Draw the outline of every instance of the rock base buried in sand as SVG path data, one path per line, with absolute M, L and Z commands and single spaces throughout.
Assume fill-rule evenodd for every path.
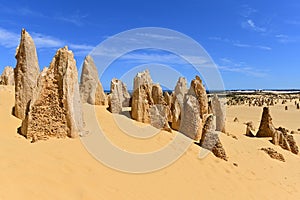
M 245 123 L 246 127 L 247 125 L 246 130 L 246 136 L 251 137 L 255 137 L 255 129 L 254 125 L 252 121 Z
M 84 125 L 82 115 L 82 109 L 80 99 L 78 81 L 77 77 L 78 77 L 76 65 L 73 54 L 67 47 L 65 47 L 58 50 L 50 65 L 49 69 L 41 74 L 36 92 L 34 97 L 30 104 L 29 110 L 28 114 L 22 123 L 21 130 L 21 134 L 34 142 L 38 140 L 48 139 L 50 137 L 63 138 L 67 136 L 72 138 L 84 134 L 83 127 Z
M 227 158 L 225 150 L 219 138 L 219 134 L 222 132 L 216 131 L 215 132 L 216 126 L 216 117 L 213 115 L 211 114 L 206 117 L 206 120 L 202 130 L 202 136 L 200 142 L 200 146 L 212 152 L 215 156 L 224 160 L 227 161 Z
M 271 137 L 275 134 L 276 130 L 273 124 L 272 123 L 272 119 L 270 115 L 270 112 L 268 107 L 264 107 L 263 110 L 262 116 L 259 129 L 256 135 L 256 137 Z
M 3 71 L 2 75 L 0 77 L 0 85 L 11 85 L 11 86 L 15 85 L 14 76 L 14 69 L 12 67 L 8 66 L 6 66 Z
M 126 84 L 122 82 L 122 81 L 115 78 L 114 77 L 111 81 L 110 90 L 109 99 L 108 103 L 110 112 L 115 113 L 121 113 L 123 107 L 129 107 L 130 105 L 130 95 L 128 92 Z
M 181 119 L 179 131 L 180 132 L 194 140 L 199 141 L 201 138 L 201 134 L 202 130 L 201 129 L 202 121 L 200 115 L 200 108 L 199 103 L 197 99 L 194 95 L 185 95 L 184 100 L 183 106 L 184 110 L 181 111 L 182 118 Z
M 268 154 L 271 158 L 284 162 L 285 162 L 284 156 L 276 151 L 272 148 L 261 148 L 261 150 Z
M 214 95 L 211 102 L 212 113 L 216 116 L 216 130 L 225 133 L 225 120 L 226 118 L 225 113 L 225 109 L 222 103 L 219 99 L 217 95 L 215 93 Z
M 168 119 L 168 110 L 167 106 L 161 104 L 157 104 L 150 107 L 150 121 L 151 125 L 155 127 L 156 128 L 164 130 L 171 132 L 172 132 L 170 126 L 169 128 Z
M 227 161 L 227 158 L 226 153 L 221 142 L 219 138 L 219 134 L 221 134 L 221 132 L 215 131 L 209 131 L 204 134 L 203 135 L 200 142 L 200 146 L 212 152 L 215 156 L 224 160 Z
M 284 149 L 290 151 L 295 154 L 297 155 L 299 153 L 299 149 L 293 136 L 293 135 L 290 134 L 289 135 L 287 130 L 281 127 L 279 127 L 276 131 L 272 138 L 272 142 L 273 144 L 281 146 Z

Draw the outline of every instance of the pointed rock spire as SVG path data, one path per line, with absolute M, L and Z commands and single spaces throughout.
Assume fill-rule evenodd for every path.
M 39 66 L 38 61 L 35 44 L 33 40 L 29 34 L 25 29 L 22 29 L 21 34 L 21 38 L 20 43 L 16 51 L 16 57 L 17 62 L 16 66 L 14 70 L 15 88 L 15 100 L 14 115 L 20 119 L 24 119 L 28 110 L 29 103 L 33 96 L 33 91 L 35 90 L 37 83 L 37 79 L 39 75 Z
M 45 69 L 39 78 L 39 82 L 34 99 L 31 101 L 28 114 L 22 123 L 21 132 L 26 138 L 31 138 L 33 142 L 50 137 L 75 137 L 83 134 L 83 127 L 84 125 L 82 113 L 82 108 L 80 98 L 78 80 L 78 76 L 75 59 L 72 51 L 69 51 L 67 47 L 65 47 L 58 50 L 50 65 L 49 70 Z
M 99 79 L 98 74 L 97 68 L 92 57 L 90 55 L 86 56 L 84 61 L 81 75 L 80 88 L 80 92 L 82 103 L 88 103 L 94 105 L 105 105 L 106 101 L 106 96 L 105 94 L 102 86 Z

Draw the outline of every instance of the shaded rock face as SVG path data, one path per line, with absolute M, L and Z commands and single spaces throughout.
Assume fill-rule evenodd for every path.
M 255 128 L 253 122 L 251 121 L 249 122 L 247 122 L 246 125 L 247 126 L 246 129 L 246 136 L 251 137 L 255 137 L 254 131 L 255 133 Z
M 202 81 L 199 76 L 195 76 L 197 77 L 191 81 L 191 85 L 189 90 L 188 93 L 188 94 L 196 96 L 198 100 L 200 108 L 200 116 L 202 120 L 205 114 L 208 114 L 208 99 L 205 87 L 204 86 L 202 83 Z
M 172 110 L 171 112 L 172 104 L 172 95 L 168 95 L 170 94 L 168 92 L 164 92 L 164 100 L 168 109 L 167 114 L 168 118 L 168 122 L 172 122 Z
M 172 118 L 172 122 L 171 125 L 172 129 L 177 130 L 179 130 L 181 122 L 181 106 L 178 99 L 175 97 L 171 107 Z
M 160 104 L 156 104 L 150 107 L 150 113 L 149 111 L 150 117 L 150 121 L 151 125 L 159 129 L 165 130 L 171 132 L 171 128 L 169 127 L 168 120 L 168 110 L 167 106 Z
M 201 137 L 201 123 L 202 121 L 200 115 L 200 108 L 198 100 L 195 96 L 191 95 L 185 95 L 184 100 L 183 107 L 184 109 L 180 111 L 182 116 L 179 129 L 180 132 L 194 140 L 198 141 Z
M 219 138 L 219 136 L 220 132 L 216 131 L 215 132 L 216 126 L 216 118 L 215 116 L 210 114 L 210 115 L 207 116 L 202 130 L 202 136 L 200 142 L 200 146 L 210 151 L 217 157 L 227 161 L 227 158 L 225 150 Z
M 276 151 L 272 148 L 261 148 L 261 150 L 268 154 L 271 158 L 284 162 L 285 162 L 284 156 Z
M 144 71 L 137 74 L 134 79 L 134 84 L 133 91 L 134 91 L 139 88 L 140 85 L 152 85 L 153 82 L 151 78 L 149 70 L 148 69 Z
M 86 56 L 84 61 L 81 75 L 80 88 L 80 92 L 82 103 L 88 103 L 94 105 L 105 105 L 106 101 L 106 96 L 104 92 L 103 88 L 99 80 L 98 73 L 96 66 L 92 57 L 88 55 L 89 56 Z
M 152 87 L 152 97 L 154 104 L 162 104 L 167 105 L 164 99 L 163 93 L 162 89 L 159 84 L 153 84 Z
M 270 115 L 270 112 L 268 107 L 264 107 L 263 110 L 262 116 L 259 129 L 256 135 L 256 137 L 271 137 L 275 134 L 276 130 L 273 124 L 272 123 L 272 119 Z
M 140 121 L 138 122 L 150 123 L 150 119 L 149 112 L 150 106 L 155 104 L 154 103 L 152 97 L 152 90 L 151 92 L 152 87 L 148 84 L 144 84 L 146 85 L 141 85 L 133 92 L 132 99 L 132 104 L 131 117 L 135 120 Z
M 216 116 L 213 115 L 213 114 L 210 114 L 206 115 L 206 117 L 204 125 L 202 130 L 202 134 L 206 134 L 204 133 L 211 131 L 215 131 L 216 129 Z
M 289 132 L 285 129 L 280 127 L 281 128 L 278 128 L 272 138 L 272 142 L 273 144 L 281 146 L 284 149 L 290 151 L 295 154 L 297 154 L 299 153 L 299 149 L 293 136 L 293 135 L 287 133 Z
M 27 138 L 31 138 L 33 142 L 51 137 L 63 138 L 67 136 L 72 138 L 83 134 L 83 128 L 84 124 L 82 116 L 82 109 L 80 99 L 77 69 L 73 54 L 67 47 L 65 47 L 58 50 L 50 65 L 49 69 L 42 72 L 39 78 L 38 86 L 36 90 L 36 94 L 31 102 L 28 114 L 22 123 L 21 130 L 21 134 Z
M 4 70 L 1 76 L 0 77 L 0 84 L 3 85 L 8 85 L 12 86 L 15 85 L 14 76 L 14 69 L 12 67 L 8 66 L 7 65 L 4 69 Z
M 186 79 L 184 77 L 180 77 L 177 82 L 174 91 L 174 93 L 171 106 L 172 118 L 172 123 L 171 125 L 174 130 L 179 130 L 181 121 L 181 111 L 183 108 L 184 97 L 187 93 L 188 92 L 187 83 Z
M 37 79 L 39 75 L 39 68 L 38 61 L 35 44 L 28 32 L 24 29 L 22 29 L 21 34 L 21 38 L 20 43 L 16 51 L 16 58 L 17 62 L 16 66 L 14 70 L 15 90 L 15 100 L 14 115 L 19 118 L 23 120 L 28 112 L 28 107 L 30 102 L 33 97 L 33 92 L 35 91 L 37 84 Z
M 205 88 L 202 84 L 200 77 L 196 76 L 197 77 L 193 80 L 192 80 L 190 88 L 188 92 L 184 97 L 183 106 L 181 110 L 181 119 L 179 131 L 191 138 L 195 140 L 199 140 L 201 137 L 201 132 L 202 120 L 207 113 L 208 115 L 208 100 Z
M 164 100 L 168 107 L 171 108 L 172 102 L 172 94 L 171 96 L 168 92 L 164 92 L 163 97 L 164 95 Z
M 212 112 L 216 117 L 216 130 L 225 133 L 225 119 L 226 121 L 225 109 L 223 105 L 220 101 L 217 95 L 215 94 L 212 99 L 211 104 L 212 108 Z
M 109 96 L 109 110 L 113 113 L 121 113 L 122 111 L 122 107 L 129 107 L 130 105 L 130 95 L 128 92 L 126 84 L 125 84 L 120 80 L 114 78 L 114 79 L 111 80 L 110 91 L 111 92 Z

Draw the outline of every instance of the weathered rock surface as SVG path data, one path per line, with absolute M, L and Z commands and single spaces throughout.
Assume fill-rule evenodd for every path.
M 88 55 L 89 56 L 86 56 L 84 61 L 81 75 L 80 88 L 80 92 L 82 103 L 88 103 L 94 105 L 105 105 L 106 101 L 106 94 L 105 94 L 102 86 L 99 79 L 98 74 L 97 68 L 92 57 Z
M 251 137 L 255 137 L 255 129 L 254 125 L 252 121 L 245 123 L 246 127 L 247 125 L 246 130 L 246 136 Z
M 141 84 L 133 93 L 132 98 L 132 102 L 131 117 L 135 120 L 140 121 L 138 122 L 150 123 L 150 117 L 149 112 L 150 106 L 154 105 L 154 103 L 152 97 L 152 93 L 151 89 L 152 89 L 151 85 L 147 84 Z
M 198 100 L 200 108 L 200 116 L 202 120 L 205 114 L 208 114 L 208 99 L 205 87 L 204 86 L 202 83 L 202 81 L 199 76 L 197 76 L 191 81 L 191 85 L 190 88 L 188 92 L 189 95 L 194 95 Z
M 164 96 L 164 100 L 168 107 L 171 108 L 172 102 L 172 95 L 169 94 L 169 93 L 165 91 L 163 95 Z
M 152 97 L 154 104 L 162 104 L 167 105 L 164 99 L 163 93 L 162 89 L 159 84 L 153 84 L 152 87 Z
M 6 66 L 3 71 L 2 75 L 0 77 L 0 85 L 8 85 L 12 86 L 15 85 L 14 76 L 14 69 L 12 67 L 8 66 Z
M 153 83 L 152 79 L 151 78 L 149 70 L 148 69 L 142 72 L 137 73 L 137 74 L 134 79 L 134 84 L 133 91 L 134 91 L 139 88 L 140 85 L 152 85 Z
M 126 84 L 124 83 L 120 80 L 114 78 L 114 79 L 111 80 L 110 91 L 109 100 L 108 102 L 109 106 L 109 110 L 113 113 L 121 113 L 123 107 L 129 107 L 130 105 L 130 95 L 128 92 Z
M 211 104 L 212 108 L 212 112 L 216 117 L 216 130 L 225 133 L 225 122 L 226 118 L 225 109 L 223 105 L 220 101 L 217 95 L 215 94 L 212 99 Z
M 216 131 L 216 116 L 212 114 L 207 114 L 205 117 L 204 122 L 205 122 L 203 126 L 202 133 L 202 134 L 206 134 L 204 133 L 211 131 Z
M 180 125 L 179 130 L 180 132 L 189 137 L 197 141 L 200 140 L 202 131 L 201 128 L 201 123 L 202 121 L 200 115 L 200 108 L 198 100 L 194 95 L 185 95 L 184 99 L 183 108 L 184 108 L 181 112 L 181 116 L 182 116 Z
M 179 131 L 191 138 L 195 140 L 199 140 L 201 138 L 202 126 L 202 120 L 207 113 L 208 115 L 208 100 L 205 88 L 204 87 L 200 78 L 197 75 L 195 79 L 191 81 L 191 85 L 189 89 L 187 94 L 185 94 L 183 103 L 183 107 L 181 109 L 181 119 Z
M 183 102 L 185 94 L 187 94 L 188 90 L 187 85 L 187 81 L 184 77 L 180 77 L 177 82 L 174 90 L 174 98 L 178 100 L 178 102 L 182 108 L 183 105 Z
M 46 139 L 50 137 L 54 137 L 63 138 L 67 136 L 72 138 L 84 133 L 83 128 L 84 124 L 82 116 L 82 110 L 79 91 L 78 76 L 76 65 L 72 51 L 69 51 L 67 47 L 65 47 L 58 50 L 50 65 L 49 69 L 42 72 L 39 78 L 38 86 L 36 90 L 36 94 L 30 103 L 29 111 L 25 119 L 23 120 L 21 128 L 21 134 L 28 138 L 32 139 L 32 142 L 43 139 Z
M 273 144 L 281 146 L 284 149 L 290 151 L 295 154 L 297 154 L 299 153 L 299 149 L 293 136 L 294 135 L 289 134 L 287 130 L 283 128 L 279 127 L 276 131 L 272 138 L 272 142 Z
M 21 34 L 21 38 L 20 43 L 16 51 L 16 56 L 17 62 L 16 66 L 14 70 L 15 88 L 15 100 L 14 115 L 19 118 L 23 120 L 25 117 L 28 110 L 29 103 L 33 97 L 33 92 L 35 91 L 37 84 L 37 79 L 39 75 L 39 67 L 36 49 L 34 42 L 28 32 L 24 29 L 22 29 Z
M 276 151 L 272 148 L 261 148 L 261 150 L 268 154 L 271 158 L 284 162 L 285 162 L 284 156 Z
M 181 122 L 181 106 L 178 99 L 175 97 L 171 107 L 172 118 L 172 122 L 171 125 L 172 129 L 177 130 L 179 130 Z M 183 108 L 183 103 L 182 106 Z
M 150 107 L 150 113 L 149 111 L 150 117 L 150 121 L 151 125 L 159 129 L 165 130 L 171 132 L 171 128 L 169 127 L 168 120 L 168 110 L 167 106 L 160 104 L 155 104 Z
M 272 123 L 272 119 L 270 115 L 270 112 L 268 107 L 264 107 L 263 110 L 262 116 L 259 129 L 256 135 L 256 137 L 271 137 L 275 134 L 276 130 L 273 124 Z
M 167 114 L 168 118 L 168 122 L 172 123 L 172 110 L 171 112 L 172 104 L 172 93 L 170 96 L 168 92 L 164 92 L 164 100 L 167 106 L 168 109 L 167 113 L 168 112 Z
M 188 92 L 187 83 L 186 79 L 184 77 L 180 77 L 177 82 L 174 91 L 174 93 L 171 106 L 172 120 L 172 122 L 171 127 L 175 130 L 179 130 L 181 121 L 181 111 L 183 108 L 184 97 L 187 93 Z
M 227 158 L 225 150 L 219 138 L 220 131 L 215 131 L 216 127 L 216 118 L 214 115 L 210 114 L 211 115 L 207 115 L 202 131 L 202 136 L 200 142 L 200 146 L 210 151 L 217 157 L 227 161 Z

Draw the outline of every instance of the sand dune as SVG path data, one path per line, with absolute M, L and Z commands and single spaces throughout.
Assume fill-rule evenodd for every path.
M 249 138 L 244 135 L 246 127 L 243 123 L 252 120 L 258 128 L 261 116 L 262 108 L 257 107 L 239 106 L 227 107 L 227 131 L 239 139 L 223 134 L 220 138 L 229 157 L 227 162 L 217 158 L 210 154 L 202 160 L 198 158 L 200 147 L 192 144 L 180 159 L 168 167 L 151 173 L 139 174 L 131 174 L 114 170 L 104 165 L 92 157 L 87 151 L 79 139 L 52 139 L 45 141 L 40 141 L 34 144 L 17 134 L 17 129 L 22 122 L 10 114 L 14 103 L 14 87 L 0 86 L 0 160 L 0 199 L 135 199 L 282 199 L 300 199 L 300 156 L 284 150 L 270 143 L 268 138 Z M 148 139 L 136 139 L 121 132 L 114 122 L 114 116 L 102 106 L 95 107 L 99 123 L 109 139 L 118 147 L 127 151 L 138 152 L 146 152 L 153 151 L 166 145 L 176 136 L 177 132 L 170 133 L 163 131 Z M 286 112 L 283 105 L 277 105 L 270 109 L 275 127 L 283 126 L 291 130 L 297 130 L 300 126 L 300 112 L 293 108 L 291 103 L 291 108 Z M 259 148 L 271 147 L 284 155 L 286 162 L 282 162 L 272 159 Z M 127 123 L 136 123 L 125 117 L 121 118 Z M 294 136 L 298 144 L 300 144 L 300 134 Z M 85 112 L 89 109 L 89 105 L 84 105 Z M 234 117 L 238 118 L 240 122 L 233 122 Z M 141 129 L 146 125 L 138 124 Z

